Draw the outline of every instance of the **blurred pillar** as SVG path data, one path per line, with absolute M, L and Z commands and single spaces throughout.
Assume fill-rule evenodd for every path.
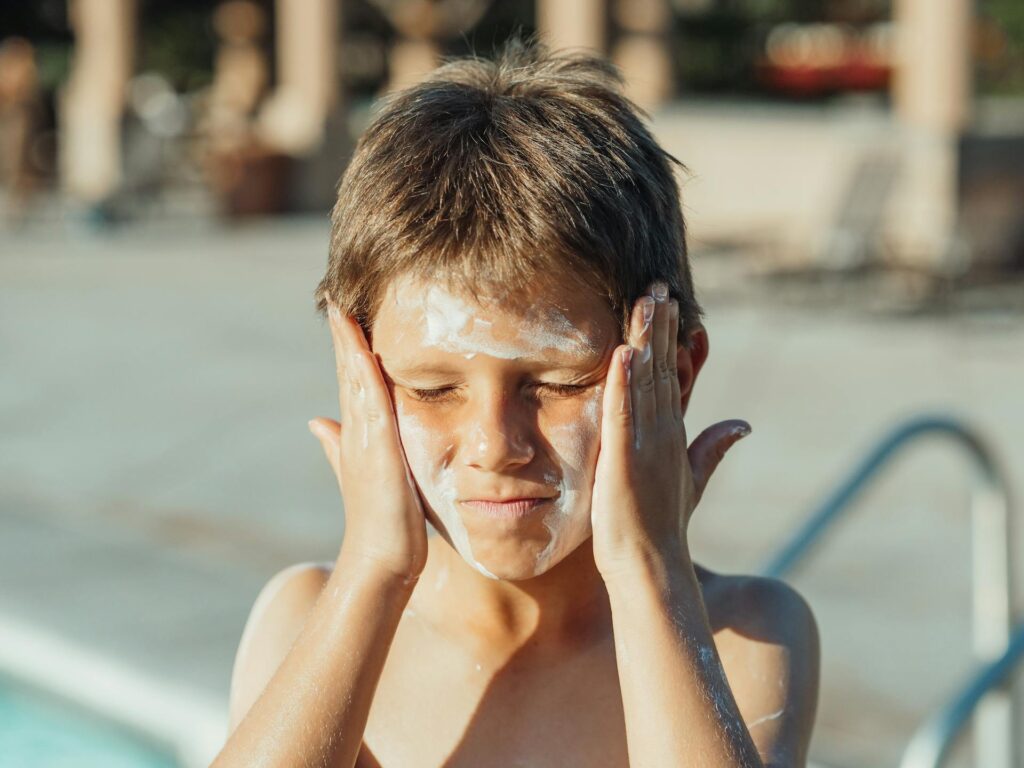
M 572 48 L 586 48 L 603 53 L 606 49 L 606 8 L 604 0 L 537 0 L 536 7 L 537 28 L 541 41 L 553 49 Z
M 389 78 L 384 91 L 396 91 L 416 84 L 440 64 L 441 49 L 437 35 L 442 23 L 442 9 L 439 5 L 413 0 L 387 4 L 386 9 L 387 15 L 398 34 L 388 53 Z
M 277 86 L 261 111 L 259 118 L 259 132 L 262 138 L 275 148 L 292 155 L 303 155 L 315 149 L 321 143 L 327 118 L 335 104 L 338 94 L 337 62 L 336 53 L 340 9 L 338 0 L 276 0 L 275 10 L 276 58 Z
M 441 54 L 440 48 L 436 41 L 426 38 L 411 37 L 396 40 L 389 52 L 388 59 L 390 76 L 384 90 L 391 92 L 415 85 L 439 65 Z
M 121 125 L 126 86 L 132 72 L 136 16 L 135 0 L 70 0 L 68 16 L 75 38 L 70 77 L 62 97 L 62 116 L 60 128 L 60 155 L 62 184 L 70 195 L 90 205 L 100 204 L 116 191 L 122 180 L 121 149 Z
M 969 122 L 971 107 L 971 76 L 970 37 L 973 9 L 973 0 L 945 0 L 939 12 L 932 0 L 896 0 L 894 6 L 897 40 L 896 64 L 892 93 L 895 113 L 903 128 L 905 153 L 902 183 L 894 219 L 898 224 L 894 233 L 900 251 L 912 260 L 937 266 L 950 253 L 956 232 L 958 192 L 957 187 L 957 157 L 959 136 Z
M 672 16 L 667 0 L 613 0 L 614 20 L 623 33 L 613 48 L 612 58 L 625 77 L 627 95 L 643 109 L 652 110 L 657 107 L 671 95 L 673 84 L 670 38 Z
M 906 124 L 938 132 L 955 133 L 964 128 L 970 113 L 971 87 L 970 33 L 973 9 L 973 0 L 945 0 L 939 12 L 933 0 L 897 0 L 894 6 L 898 45 L 893 97 L 898 118 Z
M 459 35 L 463 35 L 479 22 L 493 0 L 370 0 L 390 21 L 399 36 L 388 52 L 389 79 L 384 91 L 393 91 L 414 85 L 422 80 L 439 65 L 444 41 Z

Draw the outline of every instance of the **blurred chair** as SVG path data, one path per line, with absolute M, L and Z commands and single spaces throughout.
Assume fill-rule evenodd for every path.
M 881 236 L 884 222 L 899 173 L 900 166 L 898 157 L 888 152 L 873 152 L 864 156 L 856 167 L 841 198 L 834 220 L 814 263 L 828 269 L 845 270 L 863 268 L 876 261 L 881 249 Z

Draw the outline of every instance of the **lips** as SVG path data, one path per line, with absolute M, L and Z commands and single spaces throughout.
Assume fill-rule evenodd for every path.
M 474 499 L 461 501 L 462 505 L 483 516 L 499 519 L 514 519 L 526 517 L 542 508 L 553 499 L 549 497 L 534 497 L 500 500 Z

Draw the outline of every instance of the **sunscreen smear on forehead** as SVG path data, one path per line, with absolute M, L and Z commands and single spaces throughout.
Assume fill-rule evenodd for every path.
M 503 359 L 540 358 L 552 350 L 575 355 L 585 355 L 594 351 L 594 346 L 585 333 L 575 327 L 561 311 L 554 307 L 546 307 L 535 317 L 523 318 L 517 323 L 514 335 L 499 335 L 494 332 L 493 321 L 483 316 L 485 309 L 481 305 L 474 306 L 436 285 L 432 286 L 414 302 L 402 303 L 403 308 L 415 308 L 423 313 L 422 345 L 462 355 L 469 359 L 480 353 Z

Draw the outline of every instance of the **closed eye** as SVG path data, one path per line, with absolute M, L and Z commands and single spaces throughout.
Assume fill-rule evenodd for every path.
M 590 388 L 593 384 L 564 384 L 552 382 L 536 382 L 530 386 L 559 397 L 570 397 Z M 412 388 L 408 390 L 416 399 L 425 402 L 439 402 L 452 398 L 459 388 L 455 386 L 428 389 L 422 389 Z
M 440 401 L 451 395 L 457 388 L 452 386 L 444 387 L 432 389 L 411 389 L 409 390 L 417 400 L 428 402 Z
M 564 384 L 548 382 L 539 382 L 536 386 L 558 396 L 571 396 L 579 393 L 589 388 L 592 385 Z

